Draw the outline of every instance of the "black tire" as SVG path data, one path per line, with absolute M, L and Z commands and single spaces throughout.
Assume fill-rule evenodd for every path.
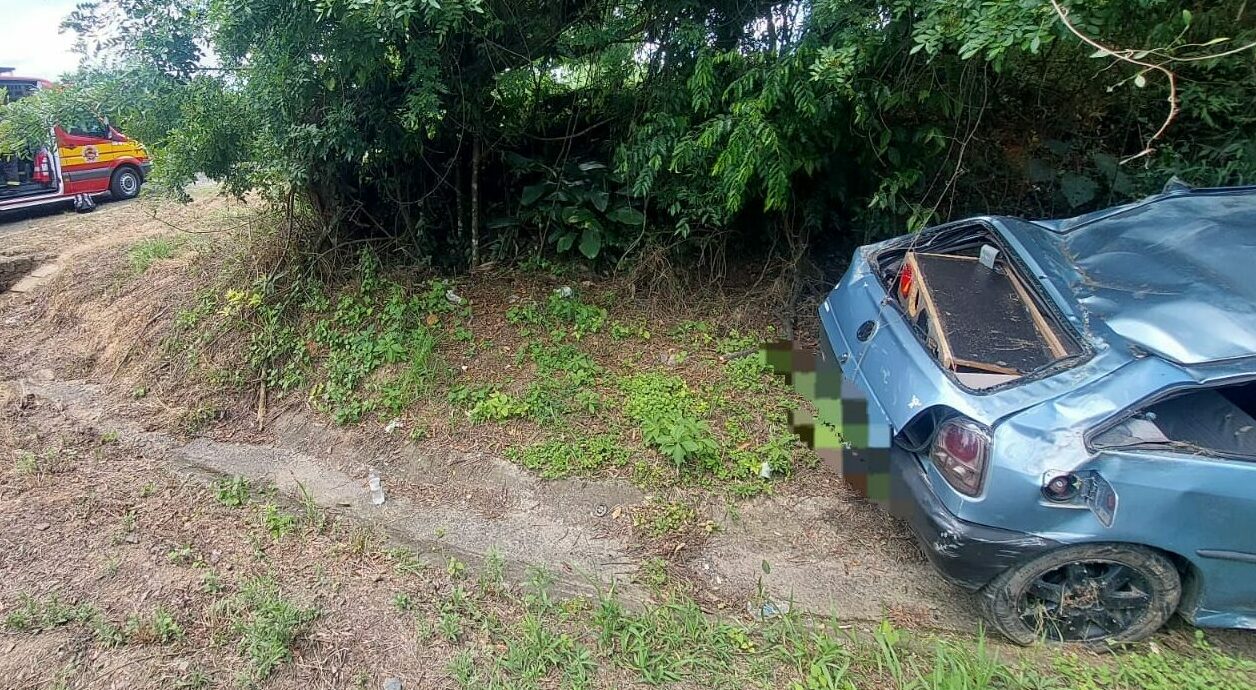
M 143 181 L 138 171 L 130 166 L 122 166 L 113 174 L 110 186 L 110 191 L 113 199 L 118 200 L 132 199 L 138 195 Z
M 992 627 L 1017 644 L 1028 645 L 1038 641 L 1058 643 L 1078 643 L 1094 648 L 1103 648 L 1111 643 L 1134 642 L 1148 637 L 1163 625 L 1176 609 L 1181 597 L 1181 578 L 1173 563 L 1162 555 L 1145 547 L 1115 544 L 1080 544 L 1055 550 L 1005 571 L 984 587 L 979 596 L 984 615 Z

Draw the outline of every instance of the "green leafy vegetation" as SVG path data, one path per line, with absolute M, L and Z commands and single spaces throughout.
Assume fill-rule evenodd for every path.
M 1256 662 L 1221 653 L 1207 642 L 1202 631 L 1197 631 L 1193 648 L 1183 651 L 1152 651 L 1119 655 L 1114 658 L 1112 664 L 1094 664 L 1085 659 L 1070 655 L 1061 655 L 1055 660 L 1054 669 L 1070 682 L 1070 687 L 1080 690 L 1099 690 L 1103 688 L 1144 688 L 1158 690 L 1198 690 L 1211 689 L 1238 690 L 1256 683 Z
M 216 604 L 217 612 L 225 618 L 230 634 L 236 638 L 241 652 L 250 664 L 245 678 L 252 681 L 263 681 L 278 667 L 292 658 L 293 646 L 319 616 L 317 609 L 303 607 L 284 596 L 277 583 L 273 579 L 257 578 L 246 581 L 236 595 Z
M 145 273 L 156 261 L 174 258 L 178 246 L 175 240 L 167 237 L 155 237 L 142 240 L 131 246 L 127 251 L 127 257 L 132 273 L 137 275 Z
M 263 527 L 275 540 L 279 540 L 297 529 L 298 517 L 284 510 L 273 503 L 268 502 L 260 507 L 260 519 Z
M 435 352 L 440 342 L 470 310 L 447 301 L 448 282 L 431 280 L 417 290 L 380 277 L 378 260 L 368 251 L 360 254 L 356 280 L 331 297 L 327 287 L 312 281 L 276 287 L 260 282 L 250 289 L 229 288 L 219 296 L 203 296 L 176 315 L 176 327 L 193 337 L 187 344 L 193 364 L 212 349 L 213 337 L 223 329 L 248 334 L 247 376 L 235 375 L 236 387 L 246 380 L 259 381 L 277 397 L 298 389 L 306 390 L 311 402 L 339 424 L 354 424 L 371 415 L 397 415 L 430 394 L 449 369 Z M 206 328 L 211 320 L 220 324 L 220 328 Z M 220 384 L 230 381 L 220 376 Z
M 215 484 L 215 497 L 220 504 L 230 507 L 242 507 L 248 502 L 250 495 L 250 485 L 248 479 L 241 475 L 235 475 L 229 478 L 220 479 Z
M 91 621 L 99 615 L 95 607 L 89 604 L 70 604 L 63 601 L 55 594 L 43 599 L 37 599 L 24 594 L 19 596 L 17 604 L 4 618 L 4 627 L 9 630 L 18 631 L 49 629 L 66 625 Z
M 608 434 L 601 434 L 569 441 L 556 440 L 547 441 L 520 449 L 514 448 L 508 450 L 508 456 L 547 479 L 556 479 L 574 476 L 584 476 L 606 467 L 621 467 L 627 464 L 630 454 L 616 437 Z
M 1256 676 L 1255 664 L 1215 651 L 1200 638 L 1193 649 L 1141 648 L 1116 652 L 1112 657 L 1083 659 L 1066 650 L 1044 648 L 1016 654 L 990 648 L 981 635 L 939 637 L 902 630 L 887 622 L 860 631 L 836 621 L 813 620 L 792 612 L 749 623 L 707 613 L 685 595 L 667 591 L 666 563 L 660 559 L 644 563 L 640 576 L 661 597 L 657 603 L 628 607 L 611 593 L 594 599 L 557 600 L 548 595 L 549 579 L 538 573 L 528 580 L 521 593 L 510 587 L 482 599 L 458 587 L 439 603 L 430 631 L 456 647 L 446 670 L 458 686 L 465 689 L 562 687 L 575 688 L 597 687 L 593 680 L 613 676 L 625 682 L 664 687 L 787 688 L 791 690 L 857 690 L 865 688 L 1055 690 L 1110 688 L 1114 690 L 1173 690 L 1178 687 L 1236 690 L 1250 686 Z
M 136 614 L 128 617 L 123 627 L 122 632 L 126 640 L 142 643 L 161 644 L 168 644 L 184 638 L 185 633 L 182 627 L 170 611 L 159 605 L 146 616 Z
M 637 512 L 633 518 L 634 525 L 642 527 L 650 537 L 658 538 L 682 531 L 696 524 L 698 516 L 697 511 L 692 507 L 682 502 L 668 502 L 664 503 L 648 503 Z
M 185 634 L 183 628 L 170 610 L 160 604 L 146 615 L 133 614 L 120 626 L 110 621 L 105 613 L 90 603 L 68 604 L 54 594 L 41 599 L 22 594 L 18 598 L 17 603 L 4 618 L 3 624 L 5 629 L 16 632 L 42 631 L 75 624 L 84 625 L 90 631 L 92 640 L 101 647 L 112 648 L 127 644 L 170 644 L 181 640 Z
M 1256 170 L 1249 49 L 1256 32 L 1245 0 L 1062 2 L 1071 29 L 1051 3 L 957 0 L 769 3 L 713 2 L 604 3 L 577 13 L 539 0 L 504 4 L 407 0 L 232 3 L 219 0 L 94 0 L 74 9 L 63 27 L 79 37 L 87 66 L 68 77 L 69 88 L 43 91 L 3 106 L 0 152 L 23 154 L 45 143 L 51 124 L 110 120 L 158 153 L 156 177 L 178 190 L 204 172 L 234 194 L 254 192 L 314 219 L 300 232 L 317 253 L 374 240 L 414 263 L 464 267 L 546 251 L 610 263 L 664 255 L 688 266 L 730 253 L 766 252 L 782 259 L 823 233 L 850 242 L 990 209 L 1042 216 L 1090 209 L 1157 189 L 1174 173 L 1204 185 L 1249 181 Z M 1169 112 L 1170 90 L 1182 107 Z M 1098 51 L 1076 33 L 1108 47 Z M 216 68 L 200 69 L 210 53 Z

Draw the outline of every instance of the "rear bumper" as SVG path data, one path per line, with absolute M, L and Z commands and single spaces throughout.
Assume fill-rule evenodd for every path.
M 842 475 L 847 484 L 867 498 L 888 508 L 891 514 L 907 522 L 928 557 L 946 579 L 969 590 L 977 590 L 1011 566 L 1058 547 L 1062 543 L 1025 533 L 984 526 L 959 519 L 935 492 L 922 461 L 892 441 L 920 411 L 936 406 L 950 409 L 978 421 L 994 419 L 1016 407 L 1015 403 L 1004 406 L 993 399 L 967 395 L 951 382 L 921 346 L 905 322 L 882 309 L 885 293 L 859 252 L 852 267 L 820 308 L 821 333 L 816 385 L 818 418 L 833 429 L 843 441 L 834 448 L 817 448 L 817 452 Z M 860 329 L 871 335 L 860 343 Z M 990 406 L 984 414 L 977 404 Z M 871 383 L 866 372 L 874 372 Z
M 145 161 L 139 164 L 141 178 L 146 181 L 148 177 L 153 165 L 151 161 Z
M 947 509 L 935 495 L 923 467 L 915 456 L 896 446 L 891 449 L 889 466 L 890 512 L 906 522 L 932 563 L 948 581 L 969 590 L 978 590 L 1009 567 L 1061 546 L 1060 542 L 1025 533 L 989 527 L 960 520 Z

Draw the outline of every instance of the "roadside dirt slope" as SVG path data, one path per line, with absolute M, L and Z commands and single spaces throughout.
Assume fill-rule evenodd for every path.
M 178 649 L 126 647 L 103 653 L 88 641 L 62 632 L 4 640 L 0 674 L 13 688 L 50 684 L 63 669 L 118 687 L 162 687 L 198 668 L 228 670 L 238 658 L 218 658 L 202 644 L 226 633 L 203 581 L 206 566 L 234 585 L 260 575 L 282 580 L 298 600 L 316 603 L 328 612 L 313 629 L 314 645 L 277 679 L 275 687 L 340 687 L 357 677 L 379 680 L 394 673 L 417 679 L 440 676 L 451 647 L 423 638 L 390 617 L 390 597 L 403 591 L 435 601 L 469 562 L 474 569 L 499 556 L 516 580 L 541 567 L 558 577 L 558 591 L 587 593 L 613 586 L 631 601 L 651 596 L 641 570 L 652 555 L 635 536 L 627 508 L 648 498 L 622 479 L 545 481 L 494 454 L 420 448 L 402 438 L 366 441 L 354 428 L 335 427 L 299 404 L 277 412 L 262 431 L 233 430 L 189 435 L 171 425 L 182 411 L 152 395 L 136 395 L 120 372 L 150 323 L 166 314 L 168 297 L 191 290 L 177 257 L 148 272 L 142 285 L 126 286 L 115 277 L 126 270 L 125 246 L 176 227 L 220 227 L 231 219 L 229 206 L 203 191 L 191 206 L 134 203 L 105 205 L 97 214 L 40 216 L 0 230 L 0 249 L 54 254 L 61 270 L 25 293 L 0 296 L 0 500 L 0 607 L 11 612 L 24 597 L 66 596 L 99 603 L 114 620 L 148 613 L 157 605 L 178 611 L 191 643 Z M 708 609 L 741 615 L 761 594 L 803 610 L 855 623 L 883 620 L 923 629 L 977 630 L 973 599 L 939 580 L 905 532 L 877 510 L 852 496 L 823 470 L 803 473 L 770 495 L 712 510 L 716 529 L 710 537 L 667 553 L 668 571 Z M 326 516 L 331 527 L 305 528 L 301 539 L 268 536 L 266 509 L 231 509 L 214 500 L 215 486 L 231 476 L 246 477 L 261 499 L 297 515 Z M 366 484 L 370 468 L 379 469 L 388 501 L 372 506 Z M 183 563 L 184 546 L 200 560 L 197 568 Z

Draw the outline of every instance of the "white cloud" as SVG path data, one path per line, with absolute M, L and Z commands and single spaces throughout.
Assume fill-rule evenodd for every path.
M 58 29 L 63 18 L 74 8 L 79 0 L 0 0 L 0 66 L 15 68 L 18 75 L 56 80 L 62 74 L 77 68 L 78 58 L 72 51 L 76 36 L 72 33 L 59 33 Z

